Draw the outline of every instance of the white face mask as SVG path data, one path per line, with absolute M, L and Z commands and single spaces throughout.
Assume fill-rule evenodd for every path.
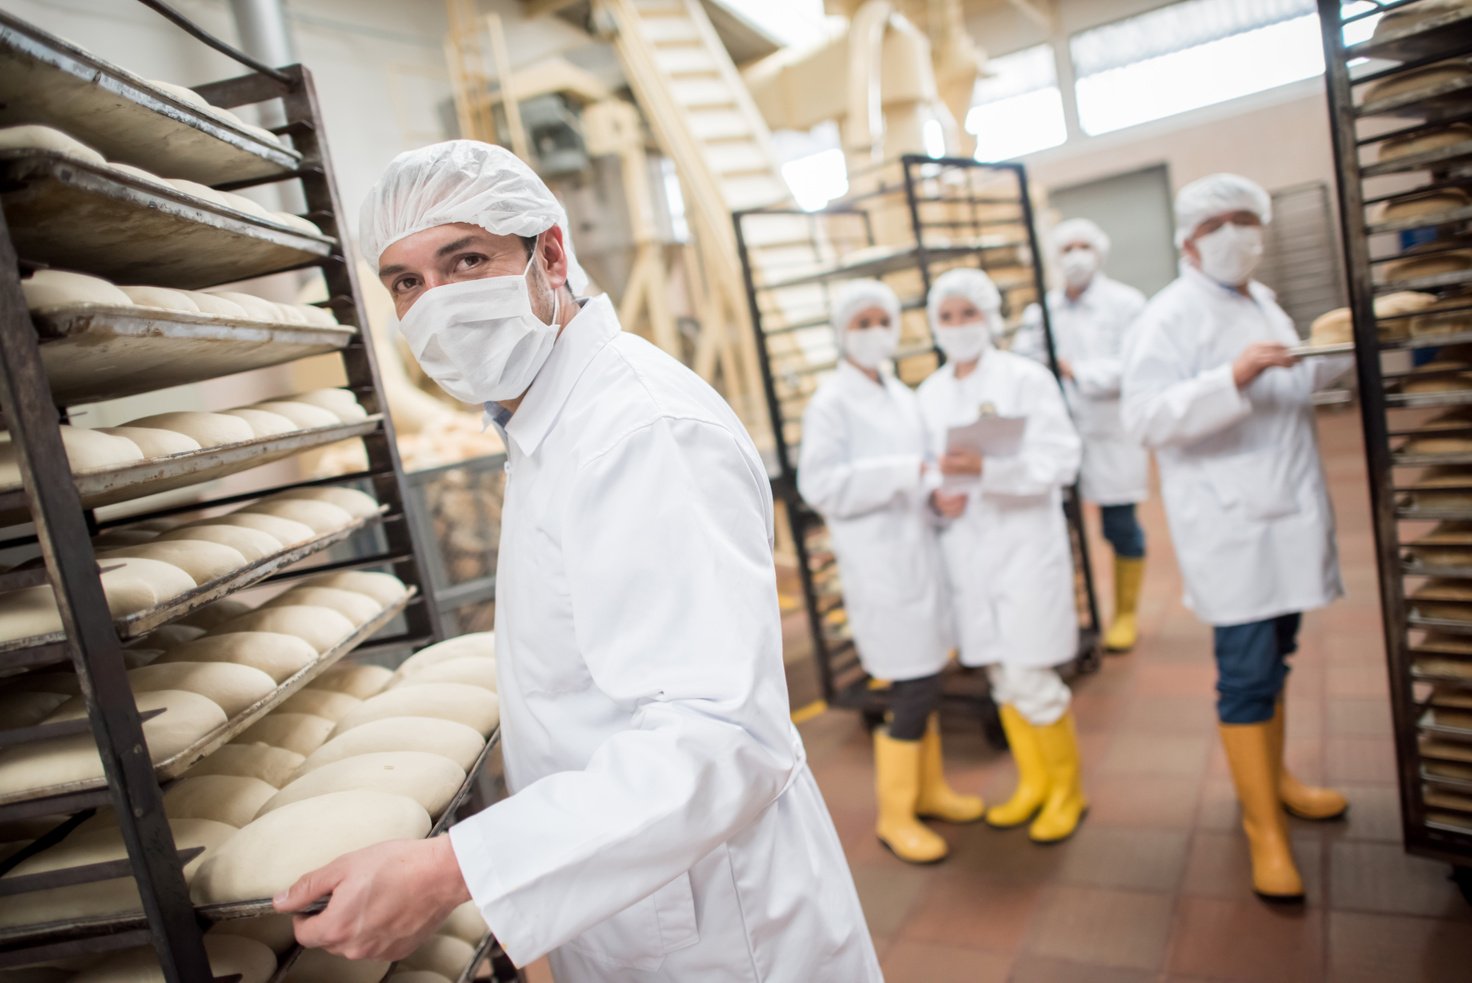
M 541 322 L 532 309 L 526 274 L 532 267 L 531 258 L 522 274 L 468 280 L 436 287 L 423 294 L 400 321 L 400 328 L 422 370 L 450 395 L 464 402 L 475 404 L 510 400 L 525 393 L 549 356 L 557 336 L 558 298 L 554 291 L 552 325 Z
M 1199 236 L 1194 240 L 1202 272 L 1212 279 L 1226 286 L 1239 287 L 1248 281 L 1260 262 L 1263 251 L 1263 234 L 1261 226 L 1242 226 L 1226 223 L 1213 232 Z
M 898 331 L 896 327 L 874 327 L 857 330 L 845 330 L 844 335 L 845 354 L 856 364 L 872 371 L 876 371 L 893 356 L 898 344 Z
M 1098 270 L 1099 260 L 1097 253 L 1091 248 L 1075 248 L 1063 253 L 1059 260 L 1059 267 L 1067 287 L 1078 289 L 1087 285 Z
M 990 329 L 985 319 L 954 326 L 939 326 L 934 329 L 935 342 L 949 361 L 962 363 L 971 362 L 981 357 L 992 345 Z

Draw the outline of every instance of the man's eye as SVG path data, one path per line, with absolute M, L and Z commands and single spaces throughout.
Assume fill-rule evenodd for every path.
M 413 277 L 404 277 L 393 282 L 392 291 L 396 294 L 400 294 L 405 293 L 415 288 L 419 282 L 417 278 Z
M 458 258 L 456 266 L 460 270 L 473 268 L 485 262 L 485 257 L 478 254 L 467 254 Z

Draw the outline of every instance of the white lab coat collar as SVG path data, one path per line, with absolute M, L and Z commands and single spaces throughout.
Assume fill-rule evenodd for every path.
M 561 332 L 547 360 L 517 409 L 504 424 L 505 434 L 525 457 L 534 455 L 541 442 L 551 428 L 574 385 L 597 353 L 622 331 L 611 301 L 605 294 L 588 300 Z
M 887 395 L 892 385 L 898 384 L 893 375 L 891 368 L 887 365 L 879 369 L 879 380 L 878 384 L 861 369 L 845 357 L 840 356 L 836 372 L 836 380 L 843 390 L 864 398 L 876 398 Z
M 1217 298 L 1248 300 L 1261 305 L 1275 301 L 1276 294 L 1270 288 L 1256 280 L 1249 280 L 1247 287 L 1249 296 L 1244 296 L 1237 288 L 1223 284 L 1211 278 L 1194 265 L 1183 260 L 1180 267 L 1181 275 L 1185 281 Z

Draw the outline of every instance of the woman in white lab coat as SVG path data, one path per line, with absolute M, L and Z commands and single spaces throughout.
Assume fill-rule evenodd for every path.
M 1078 629 L 1071 550 L 1061 491 L 1076 479 L 1082 448 L 1057 384 L 1048 370 L 1027 358 L 992 349 L 990 340 L 1000 325 L 1000 295 L 988 275 L 977 269 L 956 269 L 937 278 L 926 305 L 936 342 L 948 361 L 919 387 L 919 401 L 947 486 L 936 493 L 936 507 L 945 518 L 941 539 L 963 664 L 986 667 L 1019 773 L 1019 784 L 1010 800 L 987 811 L 985 818 L 992 826 L 1011 827 L 1031 821 L 1029 835 L 1036 842 L 1056 842 L 1071 836 L 1086 810 L 1069 691 L 1055 668 L 1076 656 Z M 948 430 L 975 422 L 981 416 L 1024 419 L 1020 444 L 1006 453 L 984 455 L 948 446 Z
M 1157 453 L 1166 512 L 1186 588 L 1185 603 L 1213 629 L 1218 675 L 1218 716 L 1250 847 L 1254 890 L 1274 900 L 1302 898 L 1302 882 L 1291 855 L 1284 810 L 1307 819 L 1336 819 L 1348 806 L 1333 790 L 1304 786 L 1283 767 L 1284 688 L 1302 612 L 1327 605 L 1342 594 L 1334 536 L 1334 519 L 1320 464 L 1314 425 L 1313 392 L 1349 370 L 1347 356 L 1298 361 L 1287 350 L 1298 342 L 1297 332 L 1268 289 L 1251 278 L 1262 253 L 1262 226 L 1270 220 L 1270 198 L 1260 186 L 1236 175 L 1218 173 L 1187 185 L 1177 195 L 1177 241 L 1184 255 L 1180 277 L 1151 299 L 1127 345 L 1123 383 L 1123 419 L 1128 430 Z
M 900 303 L 891 289 L 877 280 L 847 282 L 836 293 L 831 314 L 840 355 L 836 372 L 821 384 L 805 412 L 798 472 L 798 490 L 827 523 L 843 587 L 846 610 L 859 658 L 869 676 L 890 682 L 890 720 L 874 734 L 879 839 L 902 860 L 932 864 L 947 855 L 945 840 L 918 821 L 920 817 L 971 823 L 983 817 L 982 800 L 954 792 L 944 781 L 939 731 L 935 715 L 941 688 L 941 673 L 953 644 L 930 498 L 941 478 L 927 457 L 926 431 L 914 394 L 888 371 L 900 330 Z

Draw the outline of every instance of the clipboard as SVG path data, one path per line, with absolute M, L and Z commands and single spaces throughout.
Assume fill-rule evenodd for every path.
M 986 457 L 1000 457 L 1013 456 L 1020 450 L 1022 438 L 1026 423 L 1026 417 L 1005 417 L 985 414 L 969 425 L 947 428 L 946 452 L 955 450 L 968 451 Z

